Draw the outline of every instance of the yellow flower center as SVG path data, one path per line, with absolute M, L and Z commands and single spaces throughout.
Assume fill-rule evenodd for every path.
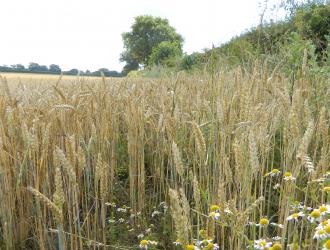
M 310 214 L 311 217 L 315 218 L 319 218 L 321 215 L 321 214 L 320 210 L 316 209 L 314 209 Z
M 213 205 L 210 207 L 210 211 L 213 212 L 220 209 L 218 205 Z
M 282 245 L 278 243 L 275 243 L 272 247 L 273 250 L 282 250 Z
M 328 192 L 330 191 L 330 186 L 325 186 L 323 189 L 323 191 Z
M 280 171 L 277 169 L 273 169 L 272 168 L 271 173 L 276 174 Z
M 290 172 L 285 172 L 284 175 L 286 177 L 291 177 L 292 175 L 292 173 Z
M 326 232 L 326 233 L 330 234 L 330 225 L 328 225 L 324 227 L 324 229 Z
M 260 241 L 258 244 L 258 245 L 263 247 L 266 246 L 267 242 L 265 241 Z
M 194 250 L 195 246 L 194 248 L 194 245 L 187 245 L 186 248 L 186 250 Z
M 326 206 L 320 206 L 319 210 L 321 211 L 319 212 L 326 212 L 328 210 Z
M 214 249 L 214 244 L 212 243 L 208 243 L 207 248 L 208 249 Z
M 147 240 L 141 240 L 140 245 L 143 246 L 147 246 L 148 242 Z
M 318 232 L 319 235 L 322 235 L 326 233 L 325 230 L 321 229 L 319 229 Z
M 299 214 L 298 216 L 298 213 L 294 213 L 293 215 L 292 213 L 292 217 L 295 219 L 298 218 Z
M 326 249 L 330 249 L 330 240 L 327 240 L 324 245 L 324 246 Z
M 264 226 L 269 224 L 269 220 L 266 218 L 261 218 L 259 222 L 259 224 Z

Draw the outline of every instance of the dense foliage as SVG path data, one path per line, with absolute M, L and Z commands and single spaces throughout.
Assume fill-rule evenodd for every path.
M 226 64 L 237 65 L 262 57 L 271 57 L 275 64 L 283 60 L 283 53 L 290 54 L 293 48 L 298 40 L 308 46 L 311 53 L 315 54 L 318 66 L 324 65 L 324 61 L 327 61 L 328 55 L 327 50 L 329 42 L 330 26 L 330 4 L 323 1 L 313 1 L 295 6 L 291 8 L 291 14 L 285 20 L 275 23 L 272 22 L 261 25 L 235 38 L 218 48 L 213 49 L 212 53 L 207 52 L 206 56 L 210 57 L 210 54 L 215 53 L 226 60 Z M 286 61 L 287 65 L 291 63 Z M 300 45 L 296 44 L 299 48 Z M 286 66 L 291 67 L 291 65 Z
M 171 67 L 175 66 L 176 59 L 182 55 L 181 45 L 175 42 L 163 41 L 153 48 L 149 60 L 148 64 L 150 65 L 155 64 L 161 64 L 166 66 Z
M 150 60 L 149 67 L 145 68 L 140 74 L 146 76 L 153 75 L 160 75 L 165 72 L 177 72 L 181 70 L 202 70 L 226 66 L 227 67 L 235 67 L 239 65 L 247 65 L 258 59 L 267 57 L 270 62 L 270 67 L 275 67 L 280 63 L 285 69 L 296 67 L 294 61 L 302 58 L 304 49 L 308 47 L 308 57 L 313 58 L 315 70 L 320 71 L 324 73 L 328 72 L 329 56 L 328 49 L 330 29 L 330 4 L 324 1 L 302 1 L 298 2 L 289 0 L 284 3 L 289 15 L 283 21 L 263 23 L 255 27 L 239 36 L 235 37 L 228 42 L 218 47 L 207 49 L 201 53 L 194 53 L 190 55 L 185 54 L 180 57 L 172 57 L 172 62 L 177 61 L 169 65 L 165 63 L 160 63 L 165 69 L 160 70 L 159 66 L 153 67 L 154 61 Z M 214 65 L 211 68 L 210 63 Z

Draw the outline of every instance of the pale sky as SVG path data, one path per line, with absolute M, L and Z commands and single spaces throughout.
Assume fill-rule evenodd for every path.
M 261 10 L 259 6 L 260 0 L 159 0 L 122 0 L 116 1 L 104 0 L 1 0 L 0 29 L 1 34 L 0 43 L 0 65 L 23 64 L 27 66 L 31 61 L 42 65 L 57 64 L 63 69 L 67 70 L 72 68 L 96 70 L 102 67 L 120 71 L 124 64 L 119 62 L 119 57 L 123 49 L 121 33 L 129 31 L 135 16 L 147 14 L 167 18 L 171 24 L 185 39 L 183 50 L 188 53 L 202 50 L 225 42 L 234 36 L 259 23 Z

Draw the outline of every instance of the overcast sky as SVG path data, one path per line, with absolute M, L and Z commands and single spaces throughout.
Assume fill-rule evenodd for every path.
M 43 65 L 58 64 L 62 69 L 67 70 L 73 68 L 94 70 L 104 67 L 114 70 L 121 70 L 123 65 L 118 59 L 123 48 L 121 33 L 129 31 L 135 16 L 148 14 L 168 18 L 170 23 L 185 38 L 184 51 L 188 53 L 199 51 L 226 42 L 232 37 L 259 23 L 261 10 L 259 6 L 260 0 L 138 0 L 53 0 L 2 0 L 1 4 L 0 25 L 0 65 L 5 64 L 9 65 L 20 63 L 26 65 L 30 62 L 36 62 Z

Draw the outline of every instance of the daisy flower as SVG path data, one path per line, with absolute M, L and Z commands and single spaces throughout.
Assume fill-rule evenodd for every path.
M 267 241 L 268 240 L 262 239 L 258 239 L 260 240 L 255 240 L 254 243 L 254 248 L 257 250 L 262 250 L 269 249 L 271 247 L 272 243 Z
M 282 250 L 283 249 L 281 244 L 279 243 L 275 243 L 268 249 L 271 250 Z
M 142 249 L 148 249 L 148 241 L 144 239 L 145 240 L 141 240 L 140 243 L 139 247 Z
M 298 222 L 298 219 L 303 217 L 305 216 L 303 212 L 297 212 L 299 213 L 294 213 L 287 217 L 288 222 L 289 221 L 294 220 L 297 222 Z
M 330 225 L 326 225 L 323 227 L 321 227 L 320 225 L 315 229 L 319 230 L 323 229 L 326 233 L 329 238 L 330 235 Z
M 219 248 L 218 244 L 210 242 L 210 243 L 207 244 L 206 249 L 209 250 L 215 250 L 219 249 Z
M 313 239 L 320 240 L 322 240 L 328 237 L 329 236 L 324 229 L 317 229 L 315 233 Z
M 314 221 L 319 221 L 321 218 L 321 213 L 319 209 L 315 209 L 309 214 L 308 219 L 312 224 Z
M 265 174 L 265 177 L 269 177 L 267 176 L 274 177 L 279 176 L 281 173 L 281 171 L 275 168 L 273 169 L 269 172 Z
M 269 222 L 270 221 L 266 218 L 261 218 L 258 224 L 255 225 L 257 226 L 264 227 L 268 226 Z
M 190 245 L 186 245 L 186 250 L 201 250 L 199 248 L 191 244 Z
M 321 213 L 321 215 L 329 214 L 330 212 L 330 205 L 328 205 L 322 204 L 319 208 L 319 209 Z
M 296 179 L 297 178 L 293 177 L 291 172 L 285 172 L 284 175 L 284 180 L 287 181 L 295 181 Z
M 330 250 L 330 239 L 326 241 L 325 242 L 323 245 L 323 246 L 322 250 Z
M 321 221 L 319 225 L 318 224 L 317 229 L 320 228 L 324 228 L 328 226 L 330 226 L 330 219 L 326 219 L 326 220 Z

